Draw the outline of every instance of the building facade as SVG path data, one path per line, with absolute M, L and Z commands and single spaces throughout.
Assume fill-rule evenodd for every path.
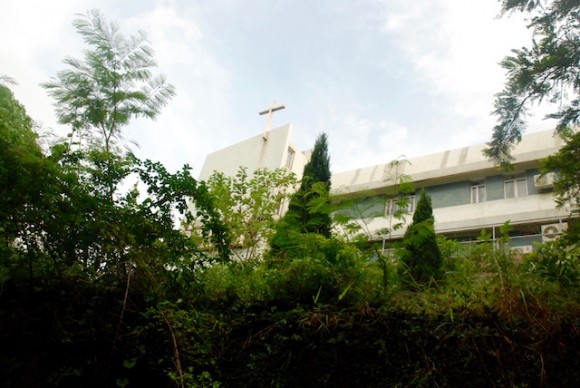
M 374 240 L 402 239 L 406 227 L 395 230 L 391 227 L 399 220 L 393 220 L 397 198 L 401 195 L 397 189 L 402 178 L 411 181 L 416 189 L 406 195 L 408 200 L 408 215 L 404 223 L 408 223 L 421 190 L 425 189 L 432 199 L 436 233 L 465 241 L 475 240 L 483 230 L 493 239 L 499 237 L 501 227 L 508 221 L 511 227 L 510 246 L 525 252 L 531 251 L 535 242 L 542 242 L 556 238 L 566 228 L 571 209 L 556 209 L 553 194 L 554 173 L 540 176 L 540 160 L 558 151 L 562 145 L 562 140 L 550 131 L 526 134 L 513 151 L 513 170 L 501 171 L 482 155 L 485 144 L 446 151 L 394 163 L 390 163 L 334 174 L 332 178 L 333 196 L 336 201 L 348 200 L 358 211 L 350 213 L 358 216 L 358 222 L 363 222 Z
M 553 197 L 554 173 L 540 177 L 540 160 L 558 151 L 564 143 L 551 130 L 524 135 L 521 142 L 513 149 L 513 170 L 502 171 L 483 156 L 482 152 L 486 145 L 482 144 L 442 152 L 333 174 L 331 195 L 335 203 L 348 203 L 353 221 L 364 225 L 372 240 L 385 242 L 402 238 L 422 189 L 432 198 L 436 232 L 451 238 L 468 241 L 476 240 L 483 230 L 493 239 L 500 237 L 500 229 L 508 220 L 511 227 L 510 245 L 524 252 L 531 251 L 534 243 L 547 241 L 555 238 L 566 228 L 571 213 L 570 209 L 557 209 Z M 241 166 L 245 166 L 251 172 L 259 168 L 274 169 L 284 167 L 295 173 L 299 179 L 310 156 L 309 152 L 300 152 L 291 142 L 292 125 L 287 124 L 208 155 L 200 175 L 200 180 L 206 180 L 215 169 L 233 177 Z M 395 216 L 401 194 L 399 189 L 402 181 L 410 181 L 414 187 L 412 192 L 405 194 L 408 213 L 402 227 L 395 230 L 393 226 L 400 222 Z
M 309 161 L 310 153 L 299 151 L 291 141 L 292 125 L 286 124 L 240 142 L 212 153 L 207 156 L 200 174 L 199 180 L 207 180 L 214 171 L 219 171 L 228 176 L 235 176 L 241 166 L 246 167 L 249 173 L 261 168 L 272 170 L 279 168 L 285 168 L 294 173 L 300 180 L 305 164 Z

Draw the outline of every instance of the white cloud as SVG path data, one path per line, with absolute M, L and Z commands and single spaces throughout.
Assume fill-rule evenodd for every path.
M 196 173 L 200 171 L 206 154 L 215 150 L 220 139 L 214 136 L 216 128 L 228 128 L 231 124 L 230 75 L 226 68 L 216 60 L 207 46 L 203 32 L 199 25 L 195 9 L 184 6 L 180 7 L 162 5 L 140 13 L 126 21 L 126 25 L 132 30 L 140 29 L 145 31 L 154 49 L 160 72 L 164 73 L 170 82 L 177 86 L 177 95 L 164 110 L 156 122 L 139 121 L 139 126 L 147 129 L 143 131 L 132 131 L 140 144 L 142 153 L 148 157 L 163 161 L 173 170 L 180 168 L 184 164 L 190 164 Z
M 501 90 L 504 80 L 503 70 L 497 64 L 512 48 L 528 44 L 531 34 L 517 18 L 496 19 L 500 5 L 490 0 L 424 0 L 420 1 L 368 0 L 354 6 L 347 0 L 325 1 L 312 8 L 274 4 L 274 12 L 258 2 L 237 3 L 224 0 L 209 3 L 172 0 L 133 2 L 56 0 L 51 2 L 28 0 L 6 2 L 0 14 L 0 34 L 6 37 L 0 62 L 0 71 L 21 83 L 14 91 L 32 117 L 51 127 L 55 123 L 52 102 L 38 84 L 47 80 L 63 67 L 62 60 L 66 55 L 82 57 L 83 42 L 71 26 L 74 14 L 99 7 L 107 19 L 117 19 L 125 34 L 133 34 L 139 29 L 145 31 L 154 49 L 159 68 L 177 88 L 177 95 L 163 111 L 156 122 L 137 120 L 128 129 L 126 138 L 135 138 L 141 145 L 140 156 L 160 160 L 173 170 L 188 162 L 198 172 L 207 153 L 261 132 L 264 122 L 256 113 L 273 100 L 285 103 L 288 109 L 276 117 L 274 125 L 279 125 L 286 118 L 295 123 L 294 140 L 299 147 L 309 148 L 320 131 L 328 132 L 334 171 L 387 162 L 404 153 L 409 157 L 453 147 L 460 147 L 488 140 L 496 120 L 488 114 L 492 111 L 493 94 Z M 285 44 L 276 48 L 256 46 L 273 29 Z M 539 113 L 531 121 L 530 130 L 547 128 Z M 281 9 L 286 9 L 285 20 L 277 20 Z M 277 28 L 272 23 L 292 27 L 287 30 Z M 310 22 L 299 24 L 306 14 Z
M 15 79 L 19 83 L 13 89 L 17 98 L 24 104 L 29 115 L 47 127 L 57 128 L 52 102 L 39 84 L 47 81 L 54 73 L 65 56 L 78 47 L 78 40 L 71 34 L 73 30 L 71 23 L 73 15 L 87 5 L 88 1 L 63 0 L 59 1 L 20 1 L 4 1 L 0 15 L 0 36 L 4 36 L 0 61 L 0 68 L 2 73 Z
M 419 92 L 441 101 L 442 117 L 455 118 L 445 123 L 433 123 L 432 127 L 439 128 L 440 136 L 430 143 L 425 137 L 422 143 L 407 146 L 429 153 L 437 149 L 457 147 L 487 141 L 490 137 L 496 119 L 492 115 L 494 95 L 503 89 L 505 74 L 499 63 L 512 49 L 530 45 L 532 33 L 526 27 L 526 23 L 522 15 L 499 18 L 500 4 L 486 0 L 430 0 L 418 2 L 401 2 L 394 0 L 383 0 L 378 2 L 383 10 L 378 28 L 398 50 L 419 80 Z M 549 129 L 554 123 L 541 120 L 548 107 L 544 106 L 540 109 L 535 108 L 536 114 L 529 118 L 529 131 Z M 414 132 L 426 133 L 427 128 L 416 128 Z
M 157 56 L 163 59 L 164 62 L 176 64 L 193 64 L 196 58 L 194 54 L 195 50 L 190 50 L 201 41 L 202 37 L 201 31 L 194 20 L 188 19 L 183 15 L 178 14 L 178 9 L 163 5 L 155 8 L 150 11 L 139 14 L 129 19 L 127 19 L 125 23 L 130 30 L 141 30 L 145 31 L 150 41 L 154 42 L 154 48 Z
M 335 109 L 332 122 L 327 123 L 327 127 L 331 128 L 329 140 L 332 172 L 337 172 L 389 162 L 401 156 L 408 147 L 409 139 L 409 129 L 400 123 L 387 119 L 374 120 L 363 117 L 354 112 L 340 112 Z
M 481 114 L 482 103 L 486 104 L 489 112 L 489 96 L 501 89 L 504 80 L 503 71 L 497 64 L 513 48 L 529 43 L 530 35 L 521 19 L 497 19 L 499 5 L 485 0 L 464 1 L 460 0 L 433 0 L 414 4 L 408 7 L 394 6 L 392 1 L 385 1 L 386 11 L 384 25 L 384 32 L 392 37 L 392 42 L 404 53 L 408 62 L 422 79 L 428 82 L 426 89 L 429 93 L 451 95 L 458 105 L 455 113 L 468 115 Z

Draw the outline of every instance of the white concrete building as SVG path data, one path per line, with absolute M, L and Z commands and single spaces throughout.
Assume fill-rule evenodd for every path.
M 241 166 L 246 167 L 249 174 L 260 168 L 265 168 L 272 170 L 279 168 L 286 168 L 295 174 L 300 180 L 305 165 L 309 160 L 310 152 L 303 152 L 298 150 L 295 145 L 291 143 L 292 125 L 286 124 L 230 146 L 212 153 L 207 156 L 200 174 L 199 180 L 207 180 L 216 170 L 233 177 Z
M 409 195 L 409 211 L 413 211 L 421 189 L 425 188 L 432 199 L 437 233 L 463 240 L 474 240 L 484 229 L 495 238 L 499 236 L 499 229 L 508 219 L 513 227 L 511 245 L 524 251 L 531 250 L 534 241 L 541 242 L 552 238 L 566 228 L 571 209 L 556 209 L 553 194 L 553 183 L 555 176 L 551 174 L 539 179 L 540 160 L 558 151 L 564 143 L 551 130 L 524 135 L 520 143 L 513 149 L 514 169 L 508 172 L 501 171 L 482 155 L 485 144 L 455 149 L 402 161 L 395 167 L 388 161 L 383 164 L 332 174 L 331 194 L 335 202 L 349 201 L 358 208 L 357 215 L 377 241 L 402 238 L 405 227 L 385 235 L 384 229 L 392 227 L 397 193 L 397 176 L 407 175 L 415 186 L 415 192 Z M 234 176 L 240 166 L 246 166 L 250 172 L 262 167 L 270 169 L 285 167 L 294 172 L 300 178 L 310 155 L 306 152 L 300 152 L 291 142 L 292 125 L 287 124 L 210 154 L 205 162 L 199 179 L 207 179 L 215 169 Z
M 552 130 L 525 135 L 513 151 L 513 171 L 501 171 L 483 156 L 482 152 L 486 145 L 481 144 L 419 157 L 400 163 L 398 169 L 388 163 L 334 174 L 331 181 L 335 200 L 353 199 L 354 206 L 364 209 L 360 221 L 364 221 L 376 240 L 401 239 L 406 228 L 401 228 L 387 235 L 380 231 L 392 224 L 393 202 L 397 195 L 394 178 L 403 174 L 408 176 L 417 190 L 409 195 L 409 211 L 413 211 L 421 189 L 425 188 L 432 200 L 436 232 L 463 240 L 474 240 L 484 229 L 495 238 L 499 236 L 499 229 L 508 219 L 513 230 L 510 234 L 510 246 L 519 247 L 523 251 L 531 250 L 534 241 L 541 242 L 553 238 L 565 228 L 570 215 L 570 209 L 556 209 L 553 194 L 554 173 L 540 178 L 539 174 L 540 160 L 558 151 L 563 144 L 560 138 L 554 136 Z

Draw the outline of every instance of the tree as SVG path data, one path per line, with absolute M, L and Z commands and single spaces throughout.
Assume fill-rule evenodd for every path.
M 58 72 L 57 78 L 42 85 L 55 100 L 57 117 L 61 124 L 71 125 L 71 137 L 77 135 L 80 141 L 82 137 L 88 135 L 90 140 L 99 142 L 107 152 L 111 152 L 114 141 L 120 138 L 122 128 L 130 123 L 130 119 L 141 116 L 154 119 L 175 93 L 174 85 L 167 83 L 163 75 L 153 76 L 151 69 L 156 66 L 152 50 L 143 32 L 138 35 L 127 38 L 120 34 L 118 24 L 114 22 L 107 23 L 98 11 L 92 10 L 76 19 L 73 24 L 77 31 L 91 48 L 85 52 L 83 61 L 68 56 L 63 62 L 71 68 Z
M 247 260 L 258 257 L 274 232 L 274 226 L 280 211 L 281 205 L 286 201 L 297 182 L 295 175 L 284 169 L 278 169 L 271 171 L 264 169 L 259 169 L 249 176 L 246 168 L 241 167 L 235 177 L 229 177 L 220 172 L 214 172 L 207 182 L 209 193 L 215 200 L 215 207 L 224 223 L 228 228 L 231 239 L 231 250 L 238 258 Z
M 330 160 L 328 149 L 328 141 L 326 133 L 321 133 L 316 140 L 309 162 L 305 165 L 300 189 L 303 191 L 308 191 L 315 182 L 321 182 L 325 184 L 328 190 L 330 190 L 331 183 Z
M 385 254 L 384 250 L 386 246 L 385 241 L 392 241 L 392 233 L 405 225 L 406 217 L 410 214 L 409 205 L 415 189 L 410 176 L 404 173 L 404 163 L 411 163 L 402 156 L 390 162 L 386 166 L 389 172 L 389 177 L 385 180 L 391 184 L 386 196 L 377 196 L 370 191 L 360 199 L 341 201 L 333 215 L 336 229 L 343 232 L 346 238 L 356 242 L 361 246 L 374 246 L 374 253 L 383 273 L 382 286 L 382 292 L 386 295 L 389 278 L 389 268 L 391 249 L 387 249 Z M 388 226 L 375 231 L 370 228 L 370 224 L 375 217 L 384 217 L 386 214 L 388 221 Z M 368 244 L 377 235 L 383 235 L 385 240 L 380 248 L 375 244 Z
M 39 202 L 48 201 L 46 189 L 49 184 L 49 164 L 43 155 L 37 141 L 37 135 L 33 129 L 33 121 L 28 115 L 24 107 L 18 102 L 9 88 L 1 83 L 10 80 L 3 76 L 0 80 L 0 267 L 7 265 L 7 260 L 10 256 L 9 252 L 14 251 L 14 243 L 18 238 L 24 245 L 28 241 L 26 236 L 30 229 L 29 219 L 31 214 L 36 212 Z M 28 266 L 29 270 L 32 263 L 32 250 L 28 249 Z
M 305 165 L 300 188 L 289 204 L 289 210 L 290 216 L 299 216 L 295 218 L 300 222 L 303 232 L 308 233 L 318 233 L 330 238 L 331 226 L 331 220 L 329 211 L 315 212 L 311 212 L 308 208 L 310 203 L 310 210 L 314 210 L 311 205 L 317 205 L 320 210 L 323 204 L 330 204 L 328 193 L 329 193 L 331 186 L 330 158 L 328 152 L 327 134 L 323 133 L 318 136 L 309 162 Z M 321 203 L 316 199 L 323 199 Z M 314 188 L 318 183 L 318 189 Z
M 33 130 L 33 122 L 26 112 L 25 108 L 15 99 L 11 90 L 6 86 L 0 84 L 0 197 L 4 203 L 0 208 L 0 214 L 16 206 L 16 202 L 20 202 L 27 187 L 23 186 L 24 174 L 28 175 L 28 179 L 32 178 L 35 164 L 39 162 L 42 157 L 42 152 L 37 143 L 37 135 Z M 31 180 L 25 183 L 30 184 Z
M 169 173 L 161 163 L 147 160 L 140 164 L 137 170 L 141 181 L 146 184 L 148 197 L 137 206 L 138 215 L 142 220 L 135 223 L 133 232 L 142 234 L 146 242 L 145 246 L 163 246 L 165 254 L 171 257 L 170 264 L 179 268 L 178 261 L 185 262 L 187 270 L 192 270 L 187 265 L 191 263 L 195 264 L 195 259 L 226 261 L 230 259 L 231 240 L 228 228 L 222 220 L 214 198 L 211 194 L 205 182 L 198 182 L 191 176 L 191 169 L 187 164 L 179 171 L 173 174 Z M 213 250 L 210 257 L 206 257 L 205 252 L 200 252 L 198 242 L 186 235 L 181 228 L 176 228 L 174 218 L 176 214 L 183 216 L 187 224 L 193 224 L 195 220 L 200 229 L 201 235 L 207 243 L 211 243 Z M 143 232 L 139 222 L 148 224 L 156 233 Z M 189 207 L 192 200 L 195 205 L 196 211 L 193 215 Z M 169 263 L 165 261 L 163 265 Z
M 404 281 L 409 284 L 421 283 L 425 283 L 440 276 L 440 267 L 442 263 L 442 259 L 434 229 L 434 220 L 431 199 L 423 188 L 415 212 L 413 215 L 413 221 L 404 234 L 401 261 L 403 265 L 401 266 Z
M 555 183 L 554 190 L 556 198 L 556 203 L 559 208 L 566 206 L 570 206 L 571 210 L 576 213 L 580 212 L 580 132 L 570 134 L 566 134 L 562 136 L 566 144 L 555 154 L 550 156 L 543 161 L 543 173 L 554 171 L 558 173 L 558 178 Z
M 127 38 L 120 34 L 119 27 L 115 22 L 107 23 L 98 11 L 93 10 L 75 20 L 73 24 L 78 32 L 90 47 L 82 61 L 69 57 L 63 61 L 70 68 L 58 73 L 57 78 L 42 85 L 54 99 L 59 122 L 71 126 L 70 143 L 54 145 L 48 158 L 59 167 L 57 177 L 59 192 L 52 204 L 52 216 L 40 223 L 50 229 L 38 233 L 44 250 L 49 251 L 56 261 L 62 261 L 68 266 L 77 265 L 94 276 L 108 274 L 129 276 L 137 261 L 143 263 L 146 257 L 160 268 L 166 265 L 177 266 L 176 262 L 186 255 L 186 261 L 202 254 L 192 240 L 175 227 L 174 216 L 178 213 L 190 218 L 186 204 L 191 197 L 197 206 L 202 236 L 212 241 L 221 260 L 229 258 L 229 238 L 213 207 L 214 203 L 205 186 L 192 178 L 187 165 L 177 174 L 169 174 L 161 164 L 139 160 L 130 153 L 123 153 L 117 145 L 122 136 L 122 129 L 137 117 L 155 118 L 175 93 L 173 85 L 167 83 L 164 77 L 151 73 L 155 63 L 152 50 L 143 33 Z M 133 189 L 125 190 L 122 185 L 130 175 L 137 181 Z M 143 199 L 137 190 L 139 184 L 147 189 L 148 198 Z
M 525 128 L 525 115 L 533 103 L 541 103 L 546 100 L 558 103 L 559 108 L 545 117 L 559 120 L 556 131 L 563 134 L 570 126 L 580 123 L 580 3 L 576 0 L 502 0 L 502 13 L 518 11 L 527 13 L 532 17 L 528 27 L 534 29 L 534 38 L 531 48 L 514 49 L 512 55 L 505 58 L 500 65 L 507 70 L 507 78 L 504 90 L 496 95 L 493 114 L 499 119 L 494 129 L 492 139 L 484 151 L 485 155 L 496 163 L 506 166 L 512 161 L 511 148 L 518 143 Z
M 326 134 L 322 133 L 316 140 L 310 160 L 305 166 L 300 188 L 291 198 L 287 212 L 276 226 L 276 231 L 270 242 L 271 247 L 274 252 L 282 250 L 287 252 L 295 243 L 295 237 L 305 234 L 314 233 L 319 234 L 325 237 L 330 237 L 332 224 L 330 215 L 331 211 L 329 193 L 331 184 L 330 161 Z

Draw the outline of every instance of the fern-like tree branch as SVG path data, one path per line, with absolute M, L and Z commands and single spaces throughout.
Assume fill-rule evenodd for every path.
M 93 144 L 102 145 L 107 152 L 113 151 L 114 142 L 120 138 L 122 128 L 128 125 L 132 118 L 143 117 L 155 119 L 162 109 L 175 94 L 175 88 L 162 76 L 153 76 L 152 68 L 156 66 L 153 51 L 143 32 L 139 32 L 136 36 L 125 37 L 119 31 L 119 25 L 115 22 L 107 23 L 99 11 L 93 10 L 79 16 L 72 24 L 90 48 L 85 51 L 83 60 L 70 57 L 65 58 L 64 63 L 68 68 L 59 72 L 56 77 L 42 85 L 55 100 L 56 111 L 60 124 L 71 125 L 71 136 L 76 135 L 80 137 L 87 136 Z
M 528 13 L 531 17 L 529 25 L 534 31 L 534 39 L 531 47 L 512 50 L 513 55 L 506 57 L 500 64 L 507 71 L 506 84 L 503 91 L 496 95 L 493 114 L 499 121 L 494 128 L 492 139 L 483 153 L 497 164 L 505 166 L 512 162 L 511 150 L 520 140 L 526 126 L 526 114 L 533 103 L 541 103 L 545 100 L 558 104 L 557 111 L 548 114 L 545 118 L 558 119 L 556 132 L 560 134 L 567 128 L 580 123 L 580 3 L 576 0 L 501 0 L 503 14 L 518 11 Z

